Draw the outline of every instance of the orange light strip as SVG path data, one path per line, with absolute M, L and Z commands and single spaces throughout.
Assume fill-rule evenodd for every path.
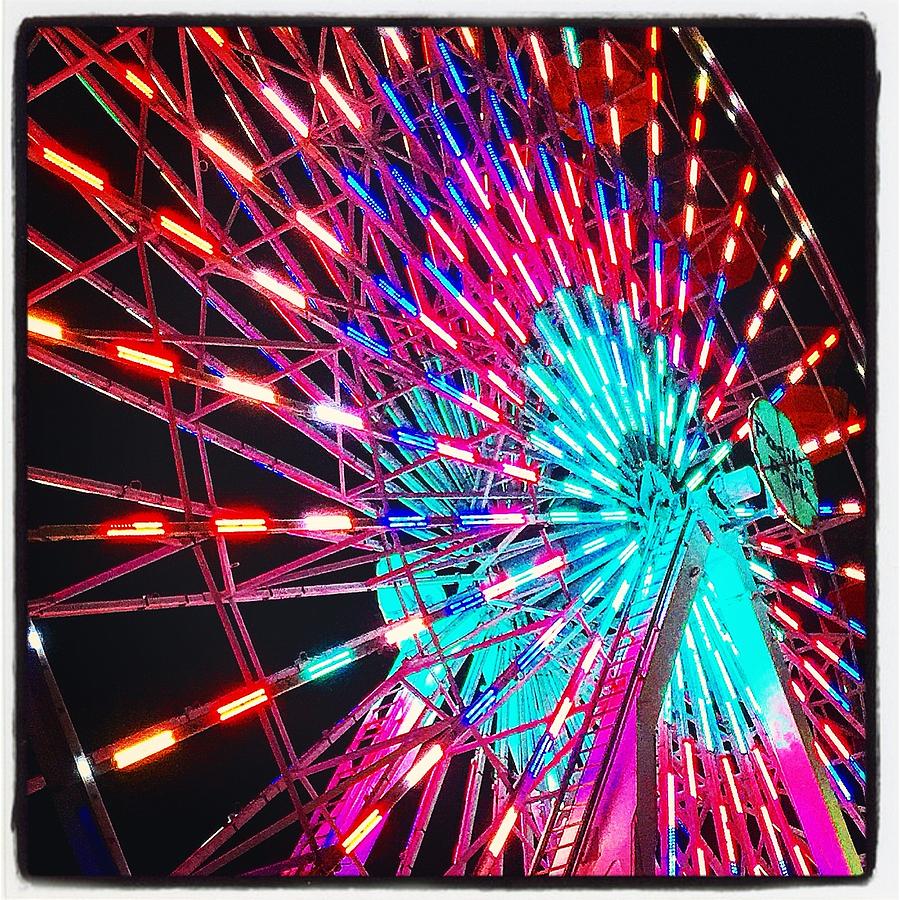
M 172 730 L 163 730 L 113 753 L 113 761 L 117 769 L 122 769 L 158 753 L 176 743 Z
M 406 788 L 412 788 L 429 772 L 444 755 L 443 748 L 439 745 L 435 744 L 425 751 L 419 759 L 408 772 L 405 778 Z
M 409 53 L 397 28 L 391 27 L 385 27 L 382 30 L 390 40 L 400 58 L 405 62 L 409 62 Z
M 532 483 L 537 481 L 537 473 L 531 469 L 524 467 L 511 464 L 503 464 L 503 472 L 511 477 Z
M 540 76 L 545 85 L 549 85 L 549 78 L 539 40 L 536 34 L 533 32 L 530 36 L 530 40 L 535 61 L 536 61 Z
M 57 340 L 62 340 L 63 336 L 63 332 L 62 328 L 58 323 L 43 319 L 30 314 L 27 317 L 27 330 L 30 333 Z
M 262 93 L 272 104 L 286 121 L 304 138 L 309 137 L 309 127 L 300 117 L 275 90 L 266 85 L 262 89 Z
M 333 83 L 329 75 L 323 74 L 319 78 L 320 83 L 343 113 L 352 126 L 359 131 L 362 125 L 361 120 L 354 110 L 349 105 L 341 92 Z

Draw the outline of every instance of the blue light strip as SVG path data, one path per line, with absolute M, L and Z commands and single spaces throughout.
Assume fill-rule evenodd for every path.
M 490 142 L 485 143 L 488 154 L 500 180 L 507 192 L 512 192 L 514 188 L 512 183 L 500 158 L 494 145 Z
M 714 295 L 716 302 L 720 302 L 725 292 L 727 282 L 724 274 L 720 274 L 717 281 Z
M 497 689 L 493 687 L 485 689 L 481 694 L 477 695 L 464 711 L 462 717 L 462 723 L 467 726 L 471 725 L 485 714 L 497 698 Z
M 603 183 L 598 179 L 595 183 L 596 191 L 600 207 L 602 218 L 604 222 L 609 222 L 609 212 L 606 200 Z
M 436 448 L 436 441 L 432 436 L 421 432 L 406 428 L 396 428 L 392 433 L 394 440 L 399 444 L 433 452 Z
M 838 788 L 847 801 L 852 801 L 852 795 L 849 789 L 840 777 L 832 762 L 826 762 L 826 767 L 830 775 Z
M 440 391 L 464 403 L 472 399 L 452 383 L 447 377 L 428 370 L 425 374 L 426 380 L 434 387 Z
M 508 62 L 513 75 L 518 95 L 523 102 L 527 102 L 528 94 L 517 60 L 512 52 L 508 52 L 507 55 Z
M 532 777 L 536 777 L 543 765 L 543 760 L 553 741 L 553 737 L 549 733 L 545 733 L 541 738 L 534 750 L 532 760 L 528 767 L 528 772 Z
M 256 224 L 256 221 L 252 213 L 249 208 L 243 200 L 241 200 L 238 192 L 224 173 L 220 169 L 216 168 L 216 170 L 221 179 L 229 191 L 238 203 L 242 211 L 250 221 Z
M 404 293 L 398 289 L 383 275 L 376 275 L 374 280 L 379 289 L 383 292 L 398 306 L 405 312 L 414 317 L 419 316 L 419 309 L 416 303 Z
M 477 608 L 484 604 L 484 598 L 480 588 L 472 588 L 450 598 L 445 606 L 444 610 L 447 615 L 454 615 Z
M 495 91 L 489 89 L 488 93 L 489 101 L 494 111 L 498 124 L 503 135 L 506 140 L 512 140 L 513 136 L 498 96 Z
M 379 77 L 379 83 L 385 95 L 391 103 L 410 133 L 415 134 L 417 129 L 412 116 L 401 97 L 389 80 L 383 77 Z
M 389 513 L 380 520 L 390 528 L 403 528 L 426 527 L 429 523 L 429 517 L 425 515 L 404 513 Z
M 556 193 L 559 189 L 558 183 L 548 151 L 544 144 L 539 144 L 538 149 L 542 164 L 552 191 Z
M 861 682 L 862 678 L 859 672 L 844 659 L 840 659 L 838 663 L 841 669 L 857 682 Z
M 446 68 L 450 74 L 453 83 L 460 94 L 464 94 L 466 89 L 453 57 L 447 44 L 442 38 L 437 38 L 437 45 L 440 53 L 444 60 Z
M 422 260 L 423 264 L 438 280 L 453 297 L 458 298 L 461 296 L 461 292 L 449 279 L 446 274 L 441 271 L 427 254 Z
M 377 216 L 385 222 L 389 221 L 389 216 L 387 210 L 383 208 L 379 202 L 371 195 L 363 184 L 351 170 L 347 169 L 342 169 L 342 175 L 349 186 Z
M 629 200 L 627 188 L 627 184 L 624 173 L 620 171 L 616 171 L 616 177 L 620 208 L 624 211 L 629 211 Z
M 460 148 L 459 141 L 450 124 L 445 117 L 442 111 L 437 105 L 433 103 L 430 108 L 430 112 L 440 128 L 445 140 L 455 157 L 462 158 L 462 149 Z
M 343 323 L 340 328 L 347 336 L 356 342 L 366 347 L 378 355 L 386 359 L 391 358 L 391 350 L 386 344 L 367 335 L 357 326 L 351 323 Z
M 449 179 L 445 179 L 445 185 L 448 191 L 462 213 L 473 229 L 479 227 L 479 221 L 475 214 L 452 181 Z
M 389 171 L 395 181 L 416 209 L 423 217 L 427 217 L 429 213 L 429 207 L 412 185 L 406 179 L 402 173 L 396 166 L 391 166 Z
M 589 146 L 593 148 L 596 145 L 594 131 L 590 111 L 586 103 L 582 99 L 579 103 L 584 135 Z

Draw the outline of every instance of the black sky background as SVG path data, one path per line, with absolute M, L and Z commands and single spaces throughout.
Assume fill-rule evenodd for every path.
M 858 317 L 868 323 L 874 315 L 869 249 L 872 203 L 867 102 L 872 90 L 867 68 L 870 50 L 868 30 L 859 26 L 730 24 L 705 25 L 701 29 L 770 145 L 811 220 Z M 231 688 L 238 681 L 238 672 L 212 608 L 40 621 L 39 625 L 48 655 L 84 747 L 88 751 Z M 155 765 L 100 777 L 99 786 L 134 874 L 164 875 L 277 773 L 257 721 L 249 719 L 196 736 Z M 171 449 L 163 425 L 123 405 L 84 396 L 90 392 L 40 366 L 29 364 L 23 374 L 25 462 L 122 483 L 142 477 L 147 488 L 177 493 L 171 471 Z M 300 650 L 314 652 L 379 624 L 374 597 L 361 596 L 342 600 L 251 604 L 242 609 L 267 672 L 290 664 Z M 278 702 L 299 751 L 372 687 L 388 668 L 388 657 L 370 657 L 327 682 L 290 693 Z M 96 544 L 28 548 L 25 595 L 34 597 L 131 556 L 134 551 Z M 78 871 L 45 791 L 28 800 L 23 820 L 27 868 L 33 875 L 69 875 Z M 103 520 L 125 508 L 103 499 L 30 486 L 25 496 L 25 524 Z M 217 479 L 234 497 L 265 496 L 275 502 L 270 475 L 211 447 Z M 193 559 L 186 556 L 171 567 L 171 592 L 203 590 Z M 42 173 L 30 172 L 28 216 L 46 217 L 47 185 L 60 189 Z M 38 253 L 28 254 L 25 278 L 29 288 L 50 277 Z M 297 551 L 294 539 L 277 538 L 263 563 L 269 566 Z M 113 584 L 109 596 L 136 596 L 146 591 L 139 576 Z M 242 580 L 262 559 L 234 544 Z M 422 857 L 440 864 L 442 848 L 426 846 Z M 34 775 L 33 761 L 27 751 L 22 758 L 23 775 Z M 436 813 L 458 821 L 458 811 L 444 803 Z M 167 467 L 151 474 L 153 458 Z M 259 863 L 276 856 L 270 847 Z

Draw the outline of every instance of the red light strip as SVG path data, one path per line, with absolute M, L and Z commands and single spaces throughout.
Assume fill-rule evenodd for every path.
M 106 536 L 111 537 L 137 537 L 162 536 L 166 534 L 165 525 L 162 521 L 138 521 L 136 522 L 112 525 L 106 528 Z
M 160 226 L 185 243 L 207 255 L 212 255 L 214 251 L 214 247 L 213 243 L 190 230 L 167 215 L 162 213 L 158 213 L 158 221 Z
M 219 716 L 219 720 L 223 722 L 240 714 L 252 708 L 267 702 L 270 699 L 265 688 L 260 688 L 250 693 L 215 709 Z
M 78 180 L 100 191 L 105 189 L 105 180 L 48 147 L 42 149 L 44 159 Z
M 126 346 L 116 345 L 117 358 L 169 374 L 174 374 L 175 369 L 174 363 L 171 359 L 150 354 Z
M 235 533 L 264 532 L 268 530 L 268 526 L 265 518 L 221 518 L 214 520 L 214 524 L 217 534 Z

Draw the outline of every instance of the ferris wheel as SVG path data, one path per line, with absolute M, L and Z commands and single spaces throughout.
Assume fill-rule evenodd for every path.
M 80 437 L 51 426 L 59 411 L 31 406 L 60 465 L 28 465 L 29 492 L 66 492 L 73 520 L 36 522 L 27 539 L 90 561 L 77 581 L 28 599 L 28 675 L 53 687 L 72 770 L 29 773 L 29 795 L 78 780 L 117 871 L 129 868 L 102 799 L 105 781 L 164 779 L 201 733 L 218 730 L 223 754 L 235 723 L 256 719 L 277 771 L 210 833 L 199 834 L 171 874 L 188 876 L 521 875 L 795 876 L 860 874 L 866 822 L 865 563 L 865 344 L 861 329 L 795 193 L 709 45 L 695 28 L 180 27 L 127 24 L 117 28 L 40 27 L 28 50 L 43 57 L 40 78 L 28 74 L 27 370 L 69 377 L 102 413 L 138 484 L 66 470 L 66 443 Z M 236 674 L 219 695 L 199 694 L 160 717 L 134 715 L 139 725 L 98 746 L 82 746 L 52 673 L 53 652 L 41 636 L 62 618 L 102 617 L 105 622 L 179 608 L 211 608 L 228 643 Z M 267 669 L 247 609 L 273 604 L 299 639 L 291 665 Z M 283 711 L 310 693 L 328 698 L 328 726 L 315 736 L 287 726 Z M 166 460 L 126 441 L 134 411 L 155 421 L 169 446 Z M 48 109 L 55 91 L 87 100 L 97 129 Z M 331 642 L 316 634 L 322 605 L 346 611 L 345 638 Z M 354 698 L 342 679 L 376 659 L 382 673 Z M 65 230 L 45 229 L 39 208 L 48 196 L 66 213 Z

